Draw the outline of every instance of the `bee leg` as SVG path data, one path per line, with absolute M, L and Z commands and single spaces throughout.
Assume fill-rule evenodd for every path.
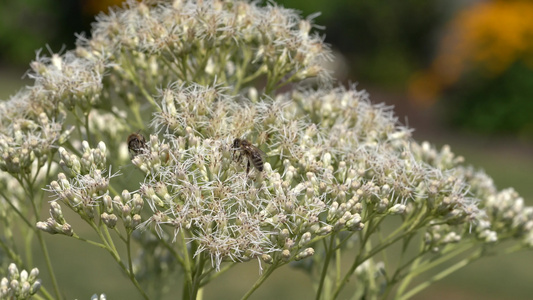
M 250 168 L 250 161 L 248 158 L 247 163 L 247 167 L 246 174 L 248 175 Z

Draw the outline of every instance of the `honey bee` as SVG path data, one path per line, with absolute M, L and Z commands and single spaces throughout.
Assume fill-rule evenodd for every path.
M 254 146 L 249 142 L 247 140 L 243 139 L 236 138 L 233 143 L 234 155 L 236 150 L 240 152 L 239 157 L 235 157 L 237 161 L 241 161 L 244 156 L 247 158 L 247 165 L 246 174 L 248 174 L 250 169 L 251 164 L 260 172 L 262 172 L 264 168 L 264 157 L 266 156 L 264 152 L 258 148 Z
M 144 137 L 138 132 L 137 133 L 133 133 L 128 136 L 127 141 L 129 151 L 132 153 L 132 156 L 135 156 L 143 152 L 143 149 L 147 148 L 146 147 L 146 141 Z

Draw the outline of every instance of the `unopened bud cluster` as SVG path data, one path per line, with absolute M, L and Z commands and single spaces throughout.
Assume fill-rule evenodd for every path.
M 124 225 L 127 229 L 133 230 L 140 224 L 142 219 L 140 214 L 143 208 L 144 202 L 140 194 L 136 193 L 131 194 L 128 190 L 124 190 L 120 196 L 116 195 L 112 201 L 110 195 L 105 195 L 103 199 L 104 211 L 101 216 L 101 218 L 106 226 L 110 228 L 114 228 L 117 222 L 118 218 L 121 218 Z
M 88 141 L 82 141 L 82 156 L 80 157 L 70 153 L 62 147 L 59 148 L 60 164 L 64 171 L 70 173 L 71 176 L 84 175 L 92 175 L 92 173 L 100 173 L 107 167 L 106 160 L 107 149 L 105 143 L 99 141 L 97 148 L 90 148 Z
M 62 124 L 51 121 L 45 113 L 41 113 L 37 120 L 18 118 L 14 119 L 7 127 L 0 131 L 0 170 L 15 174 L 22 174 L 31 172 L 34 161 L 38 161 L 37 169 L 43 166 L 52 152 L 52 146 L 59 140 L 63 141 L 68 136 L 69 132 L 62 133 Z
M 40 288 L 41 284 L 41 280 L 36 278 L 39 274 L 39 270 L 36 268 L 32 269 L 29 273 L 25 270 L 19 271 L 17 267 L 14 263 L 11 263 L 8 268 L 7 277 L 3 277 L 0 281 L 0 299 L 30 299 L 33 295 L 37 293 Z
M 495 231 L 494 235 L 512 235 L 517 238 L 522 239 L 528 247 L 533 248 L 532 231 L 533 233 L 533 207 L 527 207 L 524 202 L 523 198 L 519 196 L 517 192 L 510 187 L 488 197 L 485 209 L 487 216 L 487 218 L 490 222 L 490 228 Z M 488 222 L 484 219 L 485 223 L 480 223 L 479 227 L 485 226 L 486 228 Z
M 110 206 L 112 207 L 108 190 L 110 178 L 117 175 L 105 172 L 106 164 L 106 145 L 102 142 L 99 143 L 97 148 L 91 148 L 85 140 L 82 144 L 82 156 L 80 157 L 67 151 L 63 148 L 59 148 L 59 154 L 61 158 L 60 164 L 67 173 L 59 173 L 56 180 L 52 181 L 47 189 L 56 197 L 51 204 L 50 215 L 52 216 L 45 222 L 38 222 L 37 227 L 45 232 L 54 233 L 60 233 L 68 235 L 74 234 L 70 225 L 66 223 L 62 213 L 58 201 L 63 203 L 71 209 L 87 220 L 92 220 L 100 215 L 99 212 L 103 211 L 102 218 L 105 224 L 111 227 L 114 226 L 112 217 L 107 216 Z
M 445 224 L 446 225 L 434 225 L 430 226 L 425 234 L 424 239 L 425 244 L 427 248 L 425 249 L 435 252 L 439 252 L 442 248 L 448 244 L 455 243 L 459 243 L 461 240 L 461 235 L 455 232 L 450 226 Z
M 72 236 L 74 232 L 73 231 L 72 226 L 65 221 L 60 205 L 56 202 L 51 202 L 50 215 L 52 216 L 45 222 L 37 222 L 36 227 L 41 230 L 48 233 L 53 234 L 63 234 L 68 236 Z

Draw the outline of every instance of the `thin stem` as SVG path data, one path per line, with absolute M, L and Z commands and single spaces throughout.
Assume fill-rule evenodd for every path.
M 237 265 L 238 264 L 233 262 L 231 263 L 230 263 L 213 274 L 214 275 L 208 276 L 208 275 L 213 273 L 211 272 L 215 270 L 216 269 L 212 268 L 207 272 L 205 272 L 202 276 L 200 286 L 201 287 L 205 286 L 205 285 L 215 279 L 221 275 L 225 272 L 229 270 L 233 267 Z
M 337 244 L 335 248 L 334 247 L 334 251 L 335 249 L 336 251 L 341 249 L 344 244 L 357 232 L 353 231 L 351 232 L 344 238 L 338 243 Z
M 127 242 L 127 238 L 123 236 L 119 229 L 115 226 L 113 229 L 113 230 L 117 236 L 118 236 L 121 241 L 125 243 Z
M 259 278 L 250 289 L 241 299 L 244 300 L 249 298 L 253 292 L 255 292 L 261 285 L 273 272 L 279 266 L 278 264 L 274 262 L 274 263 L 270 265 L 266 271 Z
M 334 251 L 336 252 L 336 273 L 335 282 L 339 282 L 341 278 L 341 249 L 337 247 L 336 248 Z M 343 242 L 345 241 L 341 241 L 341 243 Z M 333 251 L 333 250 L 334 249 L 330 250 Z
M 180 265 L 184 266 L 185 262 L 183 258 L 165 239 L 161 238 L 160 240 L 165 248 L 171 253 L 173 254 L 173 255 L 177 260 L 180 264 Z
M 87 140 L 90 144 L 94 144 L 92 143 L 92 139 L 90 134 L 89 117 L 89 112 L 84 112 L 84 119 L 85 123 L 84 123 L 86 131 L 87 139 Z
M 396 299 L 400 300 L 404 300 L 408 299 L 429 286 L 435 282 L 442 279 L 447 276 L 456 271 L 467 265 L 483 256 L 484 249 L 480 247 L 480 249 L 467 258 L 464 259 L 444 270 L 432 277 L 428 280 L 409 290 L 410 291 L 403 295 L 397 295 Z
M 358 266 L 365 261 L 379 252 L 403 238 L 411 234 L 419 228 L 425 224 L 425 215 L 426 215 L 423 211 L 419 216 L 410 223 L 407 222 L 403 223 L 401 227 L 396 230 L 391 234 L 381 243 L 369 250 L 366 255 L 362 255 L 363 252 L 357 256 L 354 262 L 349 270 L 338 284 L 334 294 L 333 299 L 337 298 L 340 291 L 348 281 L 349 278 L 353 273 Z M 374 232 L 370 228 L 372 224 L 370 223 L 371 219 L 369 219 L 369 229 L 364 231 L 367 234 L 361 239 L 362 247 L 368 239 L 371 232 Z M 404 233 L 394 237 L 394 235 L 406 229 L 407 229 Z
M 108 245 L 113 251 L 113 252 L 117 254 L 117 258 L 119 256 L 116 247 L 115 247 L 113 239 L 110 234 L 107 226 L 96 227 L 96 225 L 95 224 L 95 228 L 103 228 L 103 231 L 105 235 L 105 240 L 104 238 L 101 234 L 101 230 L 97 229 L 97 232 L 100 233 L 100 237 L 106 241 L 106 245 Z M 93 223 L 94 225 L 94 222 Z
M 323 263 L 322 273 L 321 274 L 317 292 L 315 300 L 319 300 L 321 296 L 325 278 L 326 278 L 327 272 L 328 267 L 331 259 L 334 253 L 333 249 L 334 247 L 334 242 L 335 238 L 332 236 L 330 236 L 330 240 L 329 245 L 325 245 L 326 256 Z M 323 244 L 326 244 L 325 240 Z
M 51 262 L 49 253 L 46 245 L 42 236 L 42 232 L 32 225 L 31 227 L 36 234 L 40 246 L 46 263 L 48 272 L 52 282 L 56 299 L 63 299 L 60 293 L 58 284 L 53 267 Z M 33 185 L 28 181 L 26 181 L 27 185 L 25 189 L 23 180 L 16 177 L 19 182 L 26 192 L 29 198 L 34 214 L 35 218 L 39 217 L 39 212 L 36 205 L 34 197 Z
M 51 295 L 45 287 L 41 286 L 41 288 L 39 290 L 40 293 L 43 294 L 44 298 L 51 300 L 54 300 L 53 296 Z M 40 297 L 37 293 L 36 295 L 34 295 L 32 296 L 38 298 Z
M 397 292 L 398 295 L 402 294 L 405 289 L 407 288 L 411 281 L 414 277 L 409 275 L 406 276 L 405 280 L 403 280 L 398 289 Z M 418 267 L 422 258 L 422 255 L 419 255 L 414 259 L 410 269 L 412 270 Z M 397 272 L 394 277 L 399 277 L 400 271 L 405 267 L 401 266 L 403 267 L 398 268 Z M 400 278 L 399 278 L 395 280 L 400 280 Z M 395 283 L 390 283 L 393 284 Z M 390 288 L 389 291 L 390 293 Z
M 119 265 L 124 272 L 130 279 L 130 280 L 141 294 L 144 299 L 150 299 L 146 293 L 137 281 L 133 272 L 129 270 L 124 263 L 120 260 L 120 256 L 117 251 L 108 232 L 107 227 L 103 226 L 106 236 L 104 236 L 98 226 L 90 219 L 84 218 L 89 225 L 93 228 L 98 235 L 100 239 L 104 242 L 104 249 L 107 250 Z M 98 245 L 100 244 L 95 244 Z
M 107 246 L 101 243 L 96 242 L 91 240 L 87 240 L 87 239 L 81 237 L 74 233 L 72 236 L 74 238 L 81 241 L 86 242 L 90 244 L 103 249 L 107 249 Z
M 18 254 L 14 251 L 9 246 L 5 244 L 3 239 L 0 239 L 0 247 L 15 264 L 19 266 L 23 266 L 22 260 Z
M 415 277 L 435 267 L 444 263 L 468 250 L 472 248 L 473 244 L 466 244 L 461 247 L 454 249 L 442 256 L 437 259 L 420 264 L 417 263 L 415 267 L 411 268 L 412 270 L 408 275 L 404 281 L 408 283 L 403 283 L 398 292 L 402 292 L 405 287 L 409 282 L 411 280 Z
M 178 66 L 167 59 L 168 58 L 164 56 L 166 55 L 161 55 L 160 57 L 165 65 L 168 66 L 169 70 L 178 78 L 184 78 L 182 74 L 180 74 L 179 67 L 180 66 Z M 172 57 L 174 60 L 175 61 L 179 61 L 171 49 L 166 45 L 168 52 Z M 175 68 L 176 66 L 177 68 L 177 69 Z
M 129 271 L 132 275 L 133 273 L 132 257 L 131 252 L 131 232 L 128 232 L 127 235 L 126 245 L 127 251 L 128 265 Z
M 130 108 L 130 109 L 134 115 L 137 125 L 137 127 L 141 130 L 143 130 L 145 127 L 140 112 L 140 106 L 138 102 L 136 101 L 135 101 L 129 106 Z
M 241 85 L 247 84 L 248 83 L 254 80 L 266 72 L 261 68 L 259 68 L 254 72 L 256 73 L 251 74 L 248 76 L 242 79 Z
M 3 192 L 4 191 L 0 190 L 0 194 L 15 212 L 26 224 L 29 228 L 33 228 L 33 226 L 22 212 L 15 206 Z
M 129 62 L 133 59 L 129 58 L 131 60 L 126 63 L 123 64 L 124 68 L 124 69 L 130 76 L 130 78 L 140 91 L 146 99 L 147 100 L 152 104 L 154 108 L 160 110 L 159 106 L 156 103 L 154 99 L 148 92 L 145 88 L 144 86 L 137 76 L 139 74 L 131 67 L 133 67 L 131 63 Z M 129 57 L 128 53 L 124 53 L 124 57 Z
M 241 85 L 246 82 L 244 82 L 243 77 L 245 75 L 245 71 L 251 59 L 251 52 L 250 50 L 249 52 L 247 48 L 242 48 L 243 54 L 243 59 L 242 64 L 238 67 L 236 72 L 237 78 L 236 77 L 235 87 L 233 91 L 234 96 L 235 95 L 241 90 Z

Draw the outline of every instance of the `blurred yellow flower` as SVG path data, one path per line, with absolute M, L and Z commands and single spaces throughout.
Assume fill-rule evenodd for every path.
M 432 104 L 443 89 L 456 83 L 464 72 L 473 68 L 477 68 L 490 77 L 498 76 L 506 70 L 514 63 L 518 61 L 523 61 L 533 69 L 533 1 L 489 1 L 475 4 L 457 13 L 454 19 L 449 23 L 447 32 L 442 39 L 435 59 L 429 69 L 414 75 L 411 80 L 408 88 L 410 96 L 417 102 L 421 103 Z

